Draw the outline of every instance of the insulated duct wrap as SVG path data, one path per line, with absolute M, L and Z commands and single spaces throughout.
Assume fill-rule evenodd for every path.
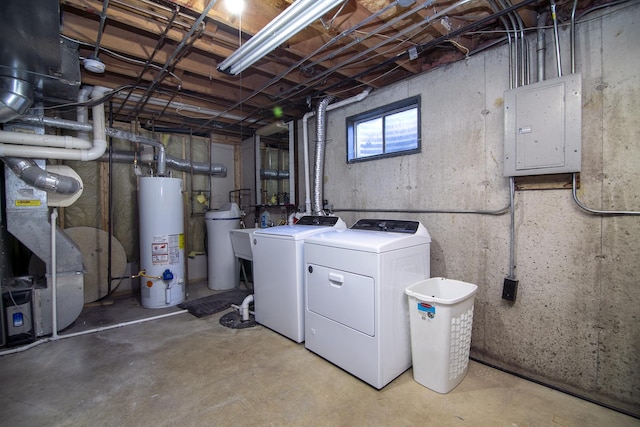
M 62 194 L 74 194 L 81 189 L 81 184 L 74 178 L 51 173 L 40 168 L 34 161 L 29 159 L 9 158 L 3 158 L 3 160 L 13 171 L 16 175 L 26 183 L 36 188 L 47 191 Z
M 224 165 L 218 164 L 212 164 L 201 162 L 189 162 L 188 160 L 176 158 L 168 155 L 165 157 L 167 165 L 176 170 L 188 172 L 192 171 L 195 174 L 203 174 L 226 177 L 227 173 L 227 169 Z M 119 163 L 133 163 L 136 159 L 135 152 L 115 151 L 111 153 L 112 161 Z M 109 157 L 109 154 L 105 154 L 98 160 L 103 161 L 108 161 Z
M 168 155 L 165 162 L 174 169 L 187 172 L 191 171 L 196 174 L 205 174 L 226 177 L 227 173 L 227 168 L 220 164 L 211 164 L 203 162 L 190 162 L 189 160 L 176 158 Z
M 322 201 L 324 173 L 324 162 L 326 139 L 326 114 L 329 103 L 333 100 L 333 96 L 328 96 L 321 100 L 318 105 L 316 115 L 316 137 L 317 135 L 315 150 L 313 201 L 313 215 L 323 215 L 323 205 Z

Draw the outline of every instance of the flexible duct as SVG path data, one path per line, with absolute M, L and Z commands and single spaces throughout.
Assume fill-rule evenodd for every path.
M 324 174 L 324 160 L 326 141 L 326 113 L 328 104 L 333 100 L 333 96 L 327 96 L 320 101 L 317 108 L 316 119 L 316 137 L 317 135 L 315 150 L 314 184 L 313 215 L 321 215 L 323 211 L 322 195 Z
M 81 189 L 81 184 L 75 179 L 71 177 L 50 173 L 42 169 L 32 159 L 8 158 L 3 158 L 4 163 L 8 165 L 18 177 L 28 184 L 36 188 L 46 191 L 64 194 L 74 194 Z
M 107 143 L 105 135 L 105 120 L 104 105 L 100 103 L 92 108 L 93 128 L 93 144 L 85 141 L 81 143 L 78 138 L 68 137 L 63 137 L 62 141 L 49 135 L 24 134 L 17 132 L 0 132 L 0 157 L 22 157 L 46 159 L 76 160 L 85 161 L 95 160 L 105 153 Z M 92 98 L 101 98 L 108 89 L 102 87 L 95 87 L 92 92 Z M 68 145 L 74 146 L 87 144 L 91 148 L 85 149 L 70 148 Z M 12 145 L 16 139 L 20 140 L 22 145 Z M 44 145 L 50 143 L 55 145 Z
M 193 163 L 186 160 L 172 157 L 167 155 L 165 159 L 166 160 L 166 164 L 174 169 L 187 172 L 192 172 L 196 174 L 205 174 L 225 177 L 227 173 L 227 169 L 224 165 L 218 164 L 213 164 L 197 162 Z M 112 153 L 112 161 L 120 163 L 133 163 L 136 158 L 133 152 L 116 151 Z M 108 156 L 106 153 L 98 160 L 103 161 L 108 161 Z
M 305 213 L 310 214 L 311 212 L 311 201 L 310 197 L 311 191 L 310 187 L 309 164 L 309 147 L 308 124 L 308 119 L 316 113 L 312 111 L 307 113 L 303 117 L 303 147 L 305 188 Z M 327 112 L 356 102 L 360 102 L 368 96 L 371 91 L 371 88 L 366 88 L 363 92 L 353 97 L 332 104 L 327 107 Z
M 220 164 L 212 164 L 201 162 L 189 162 L 188 160 L 176 158 L 167 155 L 167 164 L 173 168 L 181 171 L 205 174 L 220 176 L 227 176 L 227 168 Z

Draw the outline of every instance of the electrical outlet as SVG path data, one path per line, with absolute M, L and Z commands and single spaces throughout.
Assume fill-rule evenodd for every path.
M 513 280 L 511 279 L 505 278 L 503 286 L 502 299 L 509 300 L 507 301 L 515 302 L 517 294 L 518 282 L 517 280 Z

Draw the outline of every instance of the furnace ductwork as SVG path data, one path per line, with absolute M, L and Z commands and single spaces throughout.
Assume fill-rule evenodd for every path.
M 50 173 L 40 168 L 33 160 L 16 158 L 3 158 L 4 163 L 8 165 L 18 177 L 28 184 L 36 188 L 46 191 L 62 194 L 74 194 L 82 188 L 80 182 L 71 177 Z
M 13 119 L 25 113 L 33 102 L 33 87 L 29 82 L 12 77 L 0 76 L 0 123 L 4 123 Z

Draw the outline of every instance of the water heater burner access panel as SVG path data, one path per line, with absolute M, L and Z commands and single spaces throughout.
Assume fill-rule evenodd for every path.
M 519 87 L 505 92 L 504 97 L 505 142 L 504 149 L 504 176 L 522 176 L 579 172 L 581 167 L 581 74 L 571 74 L 566 76 Z

